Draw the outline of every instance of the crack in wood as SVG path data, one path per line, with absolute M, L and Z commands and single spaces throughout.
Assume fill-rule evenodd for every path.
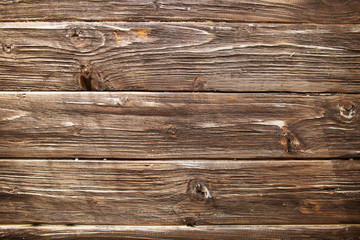
M 90 64 L 80 65 L 80 74 L 78 78 L 78 86 L 79 84 L 81 90 L 90 91 L 98 91 L 105 90 L 106 88 L 105 84 L 108 80 L 107 78 L 106 82 L 101 75 L 98 70 L 91 65 Z

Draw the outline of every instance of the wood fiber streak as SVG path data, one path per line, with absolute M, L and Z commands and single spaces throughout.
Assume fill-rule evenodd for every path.
M 59 226 L 45 226 L 35 227 L 24 225 L 18 226 L 0 226 L 0 238 L 10 240 L 26 239 L 27 240 L 38 240 L 79 239 L 96 240 L 100 238 L 108 240 L 113 239 L 121 239 L 125 240 L 138 239 L 159 239 L 163 240 L 168 239 L 184 240 L 193 239 L 212 239 L 221 240 L 232 239 L 261 240 L 286 239 L 301 240 L 305 239 L 350 240 L 354 240 L 359 239 L 360 229 L 359 225 L 344 225 L 296 226 L 213 226 L 195 227 L 173 226 L 77 226 L 73 227 Z
M 0 91 L 75 91 L 84 90 L 101 91 L 132 90 L 151 91 L 216 91 L 249 92 L 281 91 L 292 92 L 333 92 L 356 93 L 360 92 L 360 27 L 356 25 L 246 24 L 204 23 L 35 23 L 0 23 Z
M 360 23 L 360 4 L 358 0 L 250 0 L 229 0 L 225 1 L 211 0 L 183 0 L 179 1 L 167 0 L 157 0 L 91 1 L 82 0 L 75 2 L 68 0 L 59 1 L 53 0 L 44 0 L 36 1 L 18 0 L 14 1 L 4 0 L 0 0 L 0 21 L 25 21 L 38 20 L 45 21 L 49 20 L 53 21 L 76 20 L 86 21 L 93 20 L 152 21 L 227 21 L 274 22 L 296 22 L 301 23 L 305 22 L 328 23 Z
M 0 223 L 5 224 L 103 224 L 140 225 L 169 225 L 256 224 L 333 224 L 360 223 L 360 160 L 290 161 L 144 161 L 24 160 L 0 160 Z
M 321 95 L 273 94 L 205 93 L 144 93 L 124 92 L 120 93 L 98 92 L 66 92 L 62 93 L 32 92 L 0 92 L 0 157 L 83 158 L 255 158 L 329 158 L 334 157 L 355 158 L 360 156 L 359 95 Z

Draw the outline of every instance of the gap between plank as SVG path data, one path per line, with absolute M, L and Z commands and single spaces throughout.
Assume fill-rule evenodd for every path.
M 198 19 L 194 18 L 186 20 L 187 19 L 153 19 L 149 20 L 141 19 L 138 20 L 134 19 L 125 19 L 121 20 L 111 19 L 104 20 L 90 19 L 84 19 L 80 20 L 75 18 L 74 19 L 68 18 L 70 19 L 49 19 L 45 20 L 39 19 L 26 20 L 22 19 L 17 20 L 15 19 L 0 20 L 0 24 L 3 23 L 7 23 L 11 22 L 18 23 L 45 22 L 68 23 L 100 23 L 104 22 L 105 23 L 111 22 L 126 23 L 143 23 L 141 22 L 148 23 L 229 23 L 252 24 L 278 24 L 301 25 L 307 25 L 305 24 L 314 25 L 351 25 L 356 26 L 360 25 L 360 23 L 336 23 L 314 22 L 292 22 L 270 21 L 248 21 L 226 20 L 220 20 L 214 19 L 210 20 Z
M 280 91 L 151 91 L 153 90 L 142 91 L 134 90 L 136 91 L 123 90 L 125 91 L 120 90 L 110 91 L 105 91 L 0 91 L 0 93 L 7 94 L 21 93 L 32 94 L 53 94 L 86 93 L 91 93 L 91 94 L 95 93 L 102 94 L 112 93 L 133 94 L 161 94 L 172 93 L 195 94 L 222 94 L 226 93 L 237 94 L 270 94 L 268 95 L 275 94 L 293 95 L 306 96 L 326 96 L 349 95 L 359 95 L 360 92 L 302 92 Z
M 360 224 L 351 223 L 347 224 L 324 224 L 318 223 L 320 224 L 282 224 L 276 225 L 272 224 L 264 225 L 255 225 L 257 224 L 251 225 L 248 224 L 244 225 L 196 225 L 192 226 L 182 225 L 123 225 L 95 224 L 97 225 L 89 224 L 35 224 L 37 225 L 29 224 L 0 224 L 0 230 L 4 227 L 31 227 L 35 228 L 56 227 L 78 228 L 91 227 L 104 227 L 135 228 L 133 229 L 142 228 L 174 228 L 172 227 L 188 229 L 199 228 L 209 228 L 217 227 L 221 228 L 232 227 L 330 227 L 353 226 L 360 227 Z
M 177 157 L 169 158 L 130 158 L 132 159 L 126 158 L 53 158 L 49 157 L 45 158 L 37 157 L 0 157 L 0 161 L 9 161 L 7 160 L 16 161 L 44 161 L 48 160 L 70 162 L 74 161 L 79 162 L 119 162 L 124 161 L 122 162 L 145 161 L 156 161 L 160 162 L 173 161 L 179 161 L 183 162 L 184 160 L 189 161 L 232 161 L 236 162 L 245 161 L 281 161 L 285 162 L 292 161 L 332 161 L 337 160 L 352 161 L 356 161 L 360 160 L 360 158 L 351 158 L 347 157 L 341 158 L 342 157 L 332 158 L 299 158 L 301 157 L 293 158 L 234 158 L 203 158 L 205 157 L 199 158 L 175 158 Z

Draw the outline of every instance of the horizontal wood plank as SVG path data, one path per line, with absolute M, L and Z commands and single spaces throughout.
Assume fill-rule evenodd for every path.
M 356 93 L 360 92 L 360 28 L 356 25 L 248 24 L 200 23 L 30 23 L 0 23 L 0 91 L 58 91 L 101 90 L 110 91 L 121 90 L 162 91 L 209 91 L 254 92 L 279 91 L 294 92 L 333 92 Z
M 281 161 L 226 161 L 222 160 L 212 161 L 191 160 L 165 161 L 145 161 L 27 160 L 0 160 L 0 224 L 27 224 L 115 224 L 124 225 L 174 225 L 249 224 L 319 224 L 360 223 L 360 160 L 339 160 L 307 161 L 303 160 Z
M 25 21 L 38 20 L 45 21 L 50 20 L 54 21 L 75 20 L 102 20 L 145 21 L 184 21 L 225 21 L 292 22 L 341 23 L 360 23 L 360 4 L 358 0 L 275 0 L 229 0 L 225 1 L 205 0 L 184 0 L 180 1 L 166 0 L 126 0 L 118 1 L 114 0 L 106 1 L 98 1 L 82 0 L 75 2 L 68 0 L 57 1 L 49 0 L 34 1 L 18 0 L 14 1 L 0 0 L 0 21 Z
M 327 158 L 335 157 L 355 158 L 360 156 L 360 140 L 359 115 L 360 95 L 353 94 L 341 95 L 258 94 L 220 93 L 162 93 L 124 92 L 118 93 L 102 92 L 0 92 L 0 157 L 31 158 L 128 158 L 136 159 L 199 158 Z
M 354 240 L 359 239 L 360 231 L 359 225 L 346 225 L 290 226 L 203 226 L 195 227 L 173 226 L 75 226 L 71 227 L 61 226 L 45 226 L 35 227 L 24 225 L 17 225 L 15 226 L 0 226 L 0 238 L 10 240 L 39 240 L 46 239 L 50 240 L 63 239 L 85 239 L 89 240 L 96 239 L 121 239 L 125 240 L 130 239 L 174 239 L 178 240 L 199 239 L 214 239 L 218 240 L 233 239 L 259 240 L 288 239 L 297 239 L 301 240 L 305 239 L 350 240 Z

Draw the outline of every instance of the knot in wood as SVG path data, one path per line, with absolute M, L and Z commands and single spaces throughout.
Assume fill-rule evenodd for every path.
M 106 88 L 104 80 L 99 71 L 90 65 L 81 65 L 80 68 L 80 73 L 78 79 L 78 84 L 81 90 L 90 91 L 99 90 L 103 90 Z
M 192 227 L 196 225 L 197 223 L 197 219 L 193 217 L 185 217 L 184 221 L 187 227 L 188 226 L 192 226 Z
M 190 180 L 188 184 L 187 193 L 192 200 L 199 201 L 209 202 L 212 198 L 212 196 L 210 192 L 209 187 L 205 182 L 197 179 L 192 179 L 194 180 Z
M 87 46 L 90 45 L 90 38 L 84 29 L 82 29 L 78 27 L 74 27 L 69 29 L 66 35 L 70 40 L 70 41 L 74 46 L 78 48 L 82 48 Z
M 284 128 L 280 138 L 280 143 L 283 147 L 283 149 L 287 154 L 294 155 L 298 153 L 302 148 L 303 147 L 301 143 L 295 135 L 295 134 L 286 128 Z
M 197 77 L 193 80 L 192 85 L 192 91 L 203 91 L 205 88 L 205 82 L 201 77 Z
M 176 138 L 178 135 L 179 131 L 176 127 L 172 126 L 168 128 L 166 132 L 167 136 L 171 138 Z
M 160 6 L 158 2 L 158 0 L 154 0 L 153 3 L 156 10 L 157 10 L 161 7 Z
M 10 53 L 13 51 L 14 47 L 12 44 L 4 44 L 6 43 L 2 44 L 2 48 L 4 52 L 9 54 Z
M 10 189 L 10 192 L 14 194 L 17 194 L 19 190 L 18 187 L 13 187 L 15 188 Z
M 84 36 L 83 31 L 79 28 L 75 27 L 77 28 L 74 28 L 70 29 L 67 35 L 69 37 L 72 39 L 76 40 L 74 41 L 82 40 Z
M 256 31 L 257 31 L 257 25 L 255 24 L 249 24 L 245 27 L 245 31 L 250 34 Z
M 73 135 L 75 136 L 79 136 L 81 134 L 82 130 L 80 127 L 76 126 L 72 128 Z
M 350 101 L 344 101 L 339 104 L 339 113 L 343 120 L 348 121 L 353 120 L 356 115 L 358 111 L 358 109 L 354 103 Z

